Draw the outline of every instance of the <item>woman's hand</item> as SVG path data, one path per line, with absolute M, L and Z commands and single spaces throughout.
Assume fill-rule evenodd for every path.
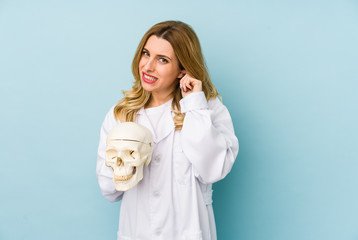
M 193 92 L 197 92 L 202 91 L 202 82 L 192 77 L 190 74 L 186 73 L 182 79 L 180 81 L 181 91 L 182 97 L 184 97 L 189 94 Z

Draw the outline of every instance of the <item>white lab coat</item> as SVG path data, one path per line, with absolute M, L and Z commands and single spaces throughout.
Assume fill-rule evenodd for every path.
M 207 101 L 203 92 L 196 92 L 188 95 L 180 101 L 181 109 L 186 114 L 181 132 L 176 131 L 173 120 L 174 115 L 169 104 L 158 124 L 157 134 L 156 136 L 143 108 L 137 114 L 136 122 L 145 126 L 153 132 L 154 144 L 151 164 L 144 168 L 143 179 L 133 188 L 125 192 L 119 192 L 115 190 L 113 182 L 113 174 L 111 169 L 105 166 L 105 160 L 106 138 L 109 131 L 120 122 L 114 119 L 113 106 L 106 116 L 101 129 L 97 163 L 97 176 L 100 188 L 104 196 L 111 202 L 122 200 L 120 214 L 118 240 L 154 240 L 158 239 L 173 240 L 216 240 L 216 231 L 212 203 L 212 183 L 224 178 L 230 171 L 237 155 L 239 147 L 230 115 L 226 107 L 217 98 Z

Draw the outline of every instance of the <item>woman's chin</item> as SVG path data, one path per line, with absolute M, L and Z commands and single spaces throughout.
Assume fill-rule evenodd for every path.
M 147 91 L 151 92 L 152 91 L 155 89 L 153 85 L 151 84 L 149 84 L 145 82 L 144 83 L 143 79 L 141 83 L 144 90 Z

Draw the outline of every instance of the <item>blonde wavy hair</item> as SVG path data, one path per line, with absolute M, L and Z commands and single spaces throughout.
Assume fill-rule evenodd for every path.
M 151 93 L 142 88 L 139 70 L 139 64 L 145 44 L 150 37 L 154 35 L 160 38 L 167 40 L 171 45 L 178 60 L 180 69 L 184 69 L 194 78 L 202 81 L 202 89 L 207 99 L 212 99 L 219 95 L 211 81 L 209 75 L 204 59 L 198 37 L 190 26 L 180 21 L 165 21 L 152 26 L 145 34 L 139 43 L 132 62 L 132 73 L 135 80 L 132 89 L 127 91 L 123 91 L 124 97 L 117 104 L 114 109 L 115 118 L 123 122 L 134 122 L 135 120 L 136 113 L 150 101 Z M 173 98 L 172 105 L 172 110 L 175 114 L 173 118 L 176 130 L 181 130 L 185 116 L 181 111 L 179 102 L 182 97 L 179 83 L 172 93 Z

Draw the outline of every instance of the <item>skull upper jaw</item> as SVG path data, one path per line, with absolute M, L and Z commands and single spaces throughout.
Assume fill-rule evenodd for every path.
M 141 166 L 137 166 L 135 170 L 135 173 L 127 180 L 120 180 L 118 179 L 123 179 L 123 176 L 114 174 L 113 180 L 115 188 L 118 191 L 126 191 L 134 187 L 137 183 L 143 179 L 143 165 Z

